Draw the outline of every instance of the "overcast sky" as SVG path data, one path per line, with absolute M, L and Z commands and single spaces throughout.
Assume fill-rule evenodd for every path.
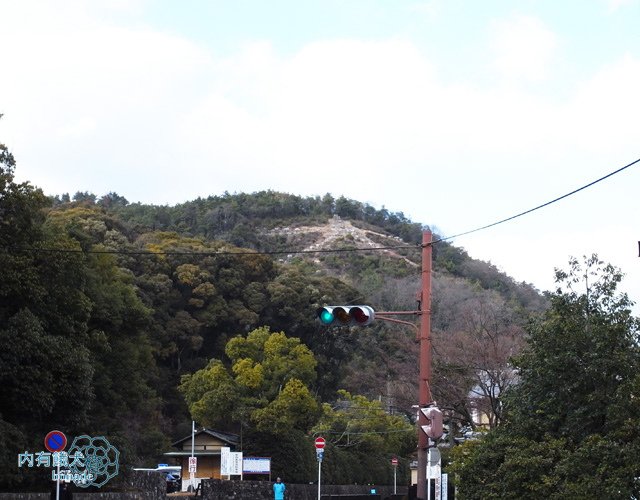
M 114 191 L 131 201 L 170 205 L 210 195 L 271 189 L 301 195 L 340 195 L 406 215 L 448 237 L 520 213 L 569 192 L 640 158 L 640 0 L 267 0 L 0 0 L 0 141 L 8 146 L 18 161 L 16 177 L 42 188 L 48 195 L 89 191 L 99 196 Z M 640 302 L 639 205 L 640 168 L 638 164 L 578 194 L 510 222 L 452 240 L 474 257 L 489 261 L 519 281 L 531 282 L 541 290 L 552 288 L 554 267 L 566 267 L 569 257 L 595 253 L 627 273 L 623 289 Z

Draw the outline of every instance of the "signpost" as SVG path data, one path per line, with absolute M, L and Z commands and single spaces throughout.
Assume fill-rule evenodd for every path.
M 65 435 L 59 431 L 55 430 L 48 433 L 45 437 L 44 443 L 47 450 L 51 452 L 51 453 L 63 451 L 67 444 L 67 439 Z
M 195 476 L 197 465 L 197 458 L 195 463 L 196 465 L 192 472 L 191 468 L 192 460 L 196 458 L 194 455 L 195 451 L 195 421 L 192 421 L 191 447 L 191 456 L 189 459 L 189 489 L 194 492 L 196 488 L 195 481 Z
M 221 447 L 221 467 L 220 471 L 221 475 L 226 475 L 230 480 L 230 447 Z
M 435 479 L 435 499 L 440 500 L 440 479 L 441 469 L 440 465 L 441 457 L 440 450 L 436 447 L 432 447 L 428 449 L 427 474 L 427 500 L 431 500 L 431 479 Z
M 271 457 L 243 457 L 243 474 L 267 474 L 271 475 Z
M 242 481 L 243 475 L 243 452 L 231 452 L 229 447 L 221 447 L 221 462 L 220 475 L 225 475 L 230 479 L 232 475 L 240 475 Z
M 54 453 L 63 451 L 67 444 L 67 438 L 61 431 L 53 430 L 48 433 L 45 437 L 44 442 L 46 448 L 49 452 Z M 58 459 L 57 464 L 56 491 L 56 500 L 59 500 L 60 496 L 60 459 Z
M 441 476 L 441 500 L 448 500 L 448 474 L 444 472 Z
M 397 482 L 397 472 L 398 460 L 396 456 L 391 459 L 391 463 L 393 467 L 394 473 L 394 495 L 398 494 L 397 493 L 397 486 L 396 488 Z
M 243 452 L 230 452 L 230 475 L 240 475 L 240 479 L 243 480 Z
M 317 498 L 320 500 L 321 498 L 321 464 L 323 459 L 325 443 L 325 439 L 322 437 L 317 437 L 315 440 L 315 445 L 318 463 L 318 493 Z

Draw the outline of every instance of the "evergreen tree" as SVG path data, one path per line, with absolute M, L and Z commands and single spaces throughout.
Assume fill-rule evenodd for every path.
M 542 321 L 531 325 L 529 344 L 515 362 L 519 375 L 519 383 L 505 397 L 505 423 L 479 442 L 462 446 L 454 453 L 460 493 L 463 498 L 635 498 L 640 494 L 637 467 L 640 456 L 640 436 L 637 431 L 640 426 L 640 350 L 638 344 L 638 319 L 631 315 L 631 303 L 625 294 L 617 294 L 616 289 L 623 276 L 618 270 L 592 256 L 581 265 L 576 259 L 571 259 L 569 272 L 556 271 L 558 288 L 551 298 L 551 307 Z

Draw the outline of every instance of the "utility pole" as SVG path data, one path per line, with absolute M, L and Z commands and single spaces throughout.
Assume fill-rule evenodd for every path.
M 418 402 L 420 410 L 432 402 L 431 391 L 431 340 L 430 336 L 431 330 L 431 283 L 432 261 L 432 233 L 426 229 L 422 236 L 422 268 L 420 305 L 419 356 Z M 418 455 L 417 478 L 417 498 L 423 500 L 427 498 L 426 470 L 428 459 L 429 438 L 421 426 L 429 424 L 423 411 L 418 411 Z
M 424 230 L 422 236 L 422 259 L 421 288 L 418 311 L 375 311 L 369 306 L 364 305 L 356 306 L 326 306 L 317 310 L 317 315 L 321 323 L 326 326 L 334 326 L 338 325 L 347 326 L 367 326 L 375 320 L 381 320 L 405 325 L 413 327 L 416 332 L 416 337 L 419 342 L 418 419 L 418 459 L 417 482 L 417 498 L 421 500 L 427 500 L 426 491 L 426 469 L 428 461 L 429 437 L 427 433 L 436 440 L 442 435 L 442 418 L 433 421 L 429 420 L 423 410 L 433 403 L 431 393 L 431 284 L 432 262 L 432 234 L 430 230 Z M 411 315 L 420 317 L 420 325 L 391 317 L 399 315 Z M 441 415 L 437 408 L 432 408 L 432 416 L 434 411 Z

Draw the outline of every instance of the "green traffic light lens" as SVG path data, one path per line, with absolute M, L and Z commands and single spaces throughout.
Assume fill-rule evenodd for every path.
M 320 310 L 318 315 L 320 320 L 323 324 L 328 325 L 332 323 L 334 319 L 334 316 L 330 310 L 324 308 Z

